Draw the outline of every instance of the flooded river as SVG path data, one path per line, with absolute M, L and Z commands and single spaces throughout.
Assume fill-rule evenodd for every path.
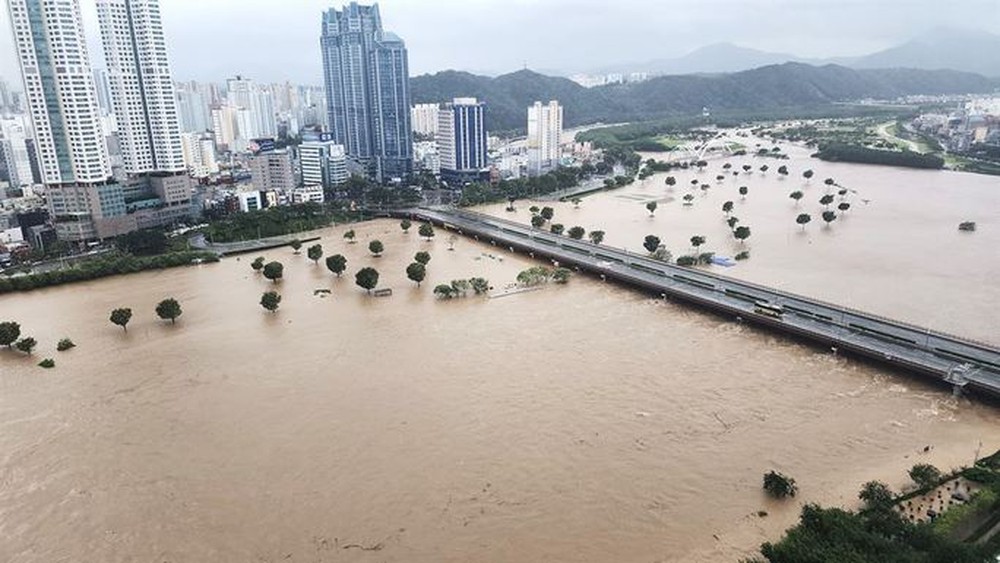
M 554 223 L 606 231 L 605 244 L 640 252 L 645 235 L 656 234 L 675 257 L 694 252 L 689 239 L 698 234 L 708 239 L 698 252 L 712 251 L 729 258 L 747 249 L 753 258 L 733 268 L 712 267 L 716 272 L 970 338 L 1000 344 L 1000 320 L 991 304 L 1000 302 L 1000 177 L 974 174 L 824 162 L 810 158 L 808 149 L 781 143 L 790 160 L 754 157 L 712 158 L 704 171 L 680 170 L 657 175 L 627 187 L 586 197 L 578 209 L 568 203 L 538 202 L 556 208 Z M 753 231 L 745 246 L 733 238 L 721 206 L 728 200 L 734 203 L 733 215 Z M 531 202 L 517 202 L 517 213 L 504 212 L 504 204 L 485 208 L 494 215 L 529 223 Z M 839 188 L 828 189 L 823 180 L 830 177 L 849 191 L 846 200 L 852 207 L 844 214 L 837 211 Z M 830 208 L 839 218 L 828 227 L 821 218 L 825 207 L 818 202 L 828 191 L 836 197 Z M 959 232 L 958 224 L 965 221 L 977 222 L 978 232 Z M 812 220 L 804 230 L 796 223 L 797 215 L 807 212 Z M 735 138 L 754 153 L 756 139 Z M 650 200 L 659 203 L 654 218 L 644 208 Z M 780 165 L 788 166 L 790 175 L 784 179 L 776 171 Z M 802 173 L 809 168 L 816 174 L 810 182 L 803 179 Z M 798 204 L 788 196 L 794 191 L 804 192 Z M 664 180 L 673 175 L 678 185 L 669 189 Z M 682 205 L 688 192 L 695 196 L 691 206 Z M 752 165 L 753 174 L 743 174 L 742 165 Z M 739 187 L 748 187 L 747 197 L 740 196 Z M 644 156 L 665 159 L 666 154 L 649 154 Z M 763 164 L 771 169 L 765 174 L 758 170 Z M 699 187 L 692 190 L 691 180 L 697 180 Z M 711 186 L 702 192 L 701 183 Z
M 340 279 L 285 248 L 264 253 L 287 264 L 281 311 L 267 315 L 256 302 L 273 285 L 250 271 L 251 257 L 0 297 L 0 319 L 15 319 L 42 343 L 32 360 L 0 351 L 0 560 L 19 563 L 73 561 L 130 562 L 455 562 L 474 561 L 733 562 L 794 522 L 803 501 L 852 505 L 860 483 L 876 477 L 902 487 L 907 467 L 921 460 L 949 469 L 999 447 L 998 408 L 950 396 L 946 390 L 586 277 L 536 292 L 439 302 L 430 293 L 435 283 L 481 275 L 501 289 L 532 261 L 463 239 L 450 252 L 444 235 L 429 243 L 387 221 L 358 226 L 359 244 L 346 245 L 340 227 L 322 232 L 327 253 L 345 252 L 350 275 Z M 935 326 L 988 338 L 992 320 L 975 308 L 997 291 L 972 282 L 997 264 L 965 247 L 994 236 L 989 229 L 959 239 L 950 216 L 978 212 L 997 200 L 977 191 L 976 204 L 935 222 L 959 197 L 946 198 L 923 217 L 930 233 L 917 238 L 901 215 L 893 225 L 915 237 L 882 261 L 871 256 L 881 244 L 873 215 L 894 198 L 869 186 L 873 203 L 827 233 L 814 223 L 805 237 L 784 227 L 789 209 L 769 210 L 755 191 L 738 212 L 754 225 L 753 260 L 731 273 L 832 299 L 849 296 L 850 304 L 919 320 L 937 299 L 956 315 L 935 317 Z M 666 198 L 661 179 L 647 185 L 586 200 L 578 223 L 604 227 L 612 244 L 634 246 L 655 224 L 675 248 L 698 227 L 713 241 L 719 231 L 683 222 L 702 212 L 716 222 L 716 202 L 674 212 L 665 203 L 654 220 L 621 194 L 648 192 Z M 760 491 L 761 475 L 774 468 L 797 478 L 801 495 L 788 503 L 769 502 Z M 353 282 L 354 270 L 374 264 L 394 297 L 368 298 Z M 404 275 L 413 253 L 426 249 L 433 255 L 426 284 L 418 290 Z M 178 298 L 185 312 L 175 327 L 155 320 L 154 305 L 168 295 Z M 127 334 L 106 321 L 111 308 L 130 305 L 136 313 Z M 949 265 L 934 286 L 933 275 L 900 268 L 912 262 Z M 378 237 L 388 248 L 381 258 L 366 256 L 367 240 Z M 851 275 L 833 278 L 832 270 L 849 259 L 857 264 Z M 79 348 L 57 354 L 54 343 L 68 335 Z M 769 215 L 781 213 L 780 228 L 769 234 L 763 225 Z M 57 368 L 47 371 L 34 366 L 43 356 L 56 358 Z M 953 298 L 952 285 L 978 288 L 978 293 Z M 844 169 L 832 175 L 862 188 Z M 330 297 L 314 296 L 314 289 L 332 289 Z M 792 255 L 793 244 L 815 249 Z M 934 288 L 934 296 L 921 296 L 918 287 Z

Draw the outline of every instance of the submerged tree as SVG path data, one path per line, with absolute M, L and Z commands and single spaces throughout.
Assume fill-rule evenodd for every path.
M 811 222 L 812 219 L 810 214 L 803 213 L 798 215 L 796 219 L 796 223 L 801 226 L 804 231 L 807 224 Z
M 0 322 L 0 344 L 9 348 L 16 342 L 20 335 L 21 331 L 19 323 L 9 321 L 5 322 Z
M 653 201 L 650 202 L 646 204 L 646 209 L 650 212 L 650 216 L 654 216 L 656 210 L 658 206 L 657 202 Z
M 251 264 L 251 268 L 252 268 L 254 272 L 258 272 L 259 273 L 262 269 L 265 263 L 265 257 L 261 256 L 255 259 Z
M 643 246 L 650 254 L 654 253 L 659 247 L 661 243 L 660 238 L 654 235 L 649 235 L 644 238 Z
M 418 288 L 424 280 L 426 276 L 426 266 L 418 262 L 413 262 L 406 269 L 407 278 L 416 283 Z
M 476 295 L 482 295 L 488 293 L 490 289 L 489 281 L 487 279 L 480 277 L 474 277 L 469 280 L 469 284 Z
M 428 252 L 424 251 L 418 251 L 414 257 L 414 261 L 423 265 L 427 266 L 431 260 L 431 256 Z
M 384 247 L 383 243 L 379 240 L 372 240 L 369 244 L 369 250 L 374 257 L 379 257 L 384 251 Z
M 378 285 L 379 275 L 378 271 L 370 267 L 364 267 L 356 273 L 356 284 L 370 294 L 373 289 Z
M 314 261 L 314 264 L 318 264 L 318 260 L 322 258 L 323 254 L 323 250 L 321 244 L 317 244 L 310 246 L 307 250 L 307 256 L 310 260 Z
M 419 227 L 418 232 L 419 235 L 429 241 L 435 236 L 435 232 L 433 226 L 428 223 L 424 223 Z
M 748 187 L 744 186 L 743 186 L 739 188 L 739 195 L 740 193 L 742 199 L 745 199 L 749 192 Z
M 294 251 L 295 254 L 299 254 L 302 246 L 302 242 L 298 239 L 293 239 L 295 240 L 291 241 L 290 246 Z
M 37 345 L 36 339 L 29 337 L 24 337 L 17 341 L 13 346 L 19 351 L 30 356 Z
M 600 230 L 596 230 L 590 232 L 588 236 L 591 242 L 596 245 L 600 245 L 603 241 L 605 237 L 605 232 Z
M 340 254 L 336 254 L 327 258 L 325 262 L 329 271 L 333 273 L 338 277 L 340 277 L 346 269 L 347 261 L 346 257 Z
M 121 327 L 127 333 L 127 327 L 133 315 L 131 308 L 117 308 L 112 311 L 110 317 L 110 321 L 114 324 Z
M 284 268 L 282 263 L 276 261 L 272 261 L 264 266 L 263 271 L 264 277 L 273 282 L 276 283 L 283 278 L 283 270 Z
M 347 240 L 349 244 L 352 244 L 356 242 L 356 235 L 355 231 L 352 229 L 344 233 L 343 238 Z
M 734 202 L 732 201 L 727 201 L 723 203 L 722 209 L 723 213 L 727 215 L 727 217 L 731 214 L 734 208 Z
M 278 310 L 282 297 L 275 291 L 268 291 L 263 294 L 260 301 L 260 305 L 266 310 L 272 313 L 276 312 Z
M 790 195 L 789 197 L 795 201 L 797 207 L 801 200 L 804 196 L 804 193 L 801 191 L 793 191 Z
M 407 234 L 412 225 L 412 222 L 408 219 L 404 219 L 400 222 L 400 226 L 403 232 Z
M 751 235 L 751 231 L 750 227 L 746 226 L 738 226 L 734 231 L 734 237 L 742 243 L 746 243 L 745 242 Z
M 163 320 L 169 320 L 173 324 L 175 324 L 177 318 L 179 318 L 182 314 L 181 306 L 177 300 L 173 298 L 167 298 L 159 303 L 156 307 L 155 311 L 159 318 Z
M 583 227 L 577 226 L 573 226 L 575 227 L 570 228 L 567 233 L 570 238 L 576 240 L 580 240 L 586 235 L 586 231 Z
M 781 499 L 795 496 L 798 490 L 794 479 L 775 471 L 770 471 L 763 476 L 763 488 L 772 498 Z

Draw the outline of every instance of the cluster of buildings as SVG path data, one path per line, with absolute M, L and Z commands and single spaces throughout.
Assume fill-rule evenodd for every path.
M 966 153 L 976 145 L 1000 147 L 1000 96 L 974 99 L 963 102 L 951 113 L 935 113 L 923 114 L 913 121 L 913 127 L 934 137 L 950 152 Z
M 78 0 L 8 0 L 11 28 L 23 78 L 22 91 L 0 80 L 0 234 L 0 245 L 23 244 L 42 249 L 56 239 L 77 247 L 137 230 L 188 223 L 208 206 L 221 205 L 225 211 L 251 211 L 277 205 L 323 201 L 357 174 L 386 185 L 402 185 L 420 172 L 435 174 L 448 186 L 545 173 L 562 164 L 563 109 L 558 102 L 536 103 L 526 110 L 527 138 L 505 142 L 490 136 L 488 103 L 471 97 L 411 106 L 407 49 L 403 39 L 383 28 L 378 6 L 353 3 L 322 13 L 321 44 L 323 87 L 260 83 L 238 74 L 222 83 L 175 82 L 171 69 L 158 0 L 96 0 L 105 68 L 93 69 Z
M 571 80 L 586 88 L 617 84 L 636 83 L 647 81 L 650 77 L 648 72 L 632 72 L 630 73 L 614 73 L 594 75 L 588 74 L 577 74 L 569 77 Z
M 503 177 L 537 176 L 551 171 L 563 163 L 563 109 L 558 101 L 538 102 L 527 108 L 526 139 L 503 143 L 497 138 L 489 136 L 487 131 L 488 115 L 486 104 L 474 98 L 456 98 L 450 102 L 441 104 L 416 104 L 411 109 L 411 120 L 416 137 L 415 152 L 416 165 L 439 176 L 447 186 L 460 186 L 470 182 L 494 180 Z
M 101 40 L 107 67 L 101 89 L 110 113 L 101 112 L 95 75 L 92 68 L 77 0 L 10 0 L 8 4 L 15 48 L 19 58 L 24 88 L 23 112 L 3 118 L 4 164 L 8 184 L 21 196 L 44 196 L 49 227 L 58 239 L 73 244 L 108 238 L 143 228 L 173 224 L 188 219 L 193 213 L 191 182 L 182 151 L 177 108 L 158 5 L 155 1 L 98 0 L 97 8 Z M 13 206 L 5 206 L 8 227 Z

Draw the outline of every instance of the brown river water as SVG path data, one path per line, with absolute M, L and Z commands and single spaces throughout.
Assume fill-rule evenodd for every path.
M 860 484 L 875 477 L 902 487 L 906 468 L 921 460 L 952 468 L 1000 447 L 998 409 L 911 378 L 586 277 L 535 292 L 437 302 L 432 285 L 458 277 L 485 276 L 501 289 L 532 261 L 463 239 L 450 252 L 444 235 L 429 243 L 382 220 L 358 226 L 359 244 L 342 243 L 343 227 L 323 231 L 326 253 L 345 252 L 351 275 L 339 280 L 287 248 L 263 253 L 286 263 L 282 309 L 272 316 L 256 304 L 270 283 L 252 273 L 249 256 L 216 264 L 123 277 L 0 298 L 0 319 L 15 319 L 42 343 L 32 360 L 0 351 L 0 562 L 259 562 L 505 561 L 734 562 L 793 523 L 804 501 L 852 506 Z M 832 166 L 845 185 L 871 177 L 872 203 L 826 233 L 814 222 L 804 237 L 787 228 L 787 193 L 769 209 L 755 190 L 738 211 L 754 228 L 751 261 L 726 272 L 849 304 L 996 341 L 997 325 L 985 303 L 997 303 L 997 179 L 929 173 L 949 181 L 923 183 L 918 172 Z M 556 220 L 606 228 L 610 244 L 637 246 L 654 224 L 675 248 L 699 227 L 713 244 L 719 220 L 716 201 L 687 210 L 665 202 L 651 221 L 630 194 L 666 194 L 662 179 L 586 199 L 580 210 L 560 205 Z M 773 467 L 797 478 L 801 493 L 790 502 L 769 502 L 760 491 L 761 474 Z M 394 297 L 370 298 L 352 282 L 360 265 L 376 265 Z M 426 284 L 417 290 L 403 272 L 413 253 L 423 248 L 433 255 Z M 154 303 L 169 295 L 181 300 L 185 312 L 175 327 L 155 320 Z M 127 335 L 107 321 L 110 309 L 129 305 L 136 313 Z M 961 239 L 954 231 L 959 215 L 980 217 L 980 233 Z M 903 196 L 873 185 L 884 172 L 918 195 Z M 380 259 L 366 256 L 367 240 L 378 237 L 388 249 Z M 56 354 L 55 342 L 68 335 L 79 347 Z M 34 366 L 43 356 L 57 359 L 54 371 Z M 941 197 L 906 206 L 937 188 Z M 333 290 L 329 298 L 312 295 L 319 287 Z

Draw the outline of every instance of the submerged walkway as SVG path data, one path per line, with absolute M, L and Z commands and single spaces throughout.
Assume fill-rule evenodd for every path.
M 189 239 L 191 246 L 197 249 L 215 253 L 221 256 L 240 254 L 271 249 L 290 245 L 298 237 L 292 236 L 283 236 L 225 243 L 209 243 L 201 233 Z M 298 239 L 303 244 L 320 239 L 316 236 Z
M 779 290 L 714 274 L 706 271 L 669 264 L 628 252 L 556 235 L 503 219 L 469 212 L 424 208 L 378 212 L 382 216 L 403 217 L 424 221 L 491 243 L 552 260 L 560 265 L 586 271 L 656 293 L 662 297 L 676 299 L 794 336 L 930 377 L 953 386 L 957 393 L 967 388 L 1000 398 L 1000 349 L 993 345 L 943 333 Z

